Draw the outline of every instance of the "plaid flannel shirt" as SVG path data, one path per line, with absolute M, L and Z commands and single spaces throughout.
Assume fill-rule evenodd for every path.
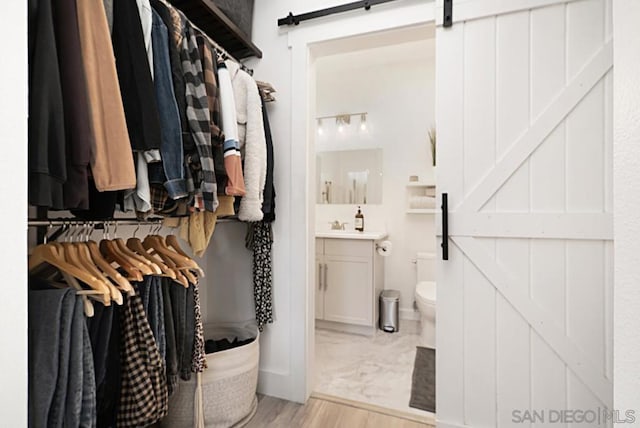
M 202 65 L 194 31 L 189 23 L 185 22 L 185 31 L 180 52 L 186 87 L 185 87 L 187 111 L 187 120 L 197 147 L 202 176 L 199 189 L 204 202 L 204 208 L 209 211 L 215 211 L 218 205 L 216 175 L 215 177 L 213 150 L 211 142 L 210 115 Z

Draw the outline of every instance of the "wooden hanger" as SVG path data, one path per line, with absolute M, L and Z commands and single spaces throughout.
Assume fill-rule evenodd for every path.
M 113 249 L 120 254 L 121 257 L 125 259 L 136 268 L 144 275 L 151 275 L 161 271 L 156 267 L 152 267 L 150 262 L 141 256 L 139 256 L 128 248 L 125 244 L 124 240 L 120 238 L 115 237 L 110 241 L 114 244 Z M 116 227 L 114 233 L 117 233 L 117 222 Z
M 164 254 L 169 257 L 175 262 L 179 269 L 199 269 L 199 266 L 189 257 L 185 255 L 180 254 L 174 250 L 169 248 L 166 243 L 164 237 L 157 235 L 152 235 L 145 238 L 145 242 L 150 242 L 149 246 L 150 245 L 159 253 Z
M 159 274 L 163 276 L 168 276 L 175 280 L 175 272 L 171 269 L 165 264 L 157 258 L 152 256 L 142 245 L 142 241 L 138 238 L 133 237 L 128 239 L 126 244 L 128 248 L 129 248 L 138 254 L 146 258 L 150 261 L 155 265 L 159 267 L 160 271 Z
M 183 275 L 180 268 L 170 253 L 177 255 L 177 253 L 162 247 L 159 241 L 156 239 L 157 235 L 148 235 L 142 242 L 143 247 L 148 250 L 152 250 L 152 254 L 159 256 L 166 264 L 169 268 L 173 270 L 176 275 L 176 281 L 188 288 L 189 284 L 189 280 Z
M 172 234 L 166 236 L 166 243 L 170 248 L 174 250 L 179 254 L 191 260 L 194 265 L 193 269 L 197 272 L 199 277 L 205 277 L 205 273 L 201 267 L 190 257 L 184 251 L 180 246 L 177 237 Z
M 86 269 L 104 282 L 110 293 L 111 299 L 113 301 L 118 305 L 122 305 L 124 301 L 123 298 L 122 293 L 97 265 L 92 259 L 85 242 L 77 242 L 72 244 L 72 245 L 77 253 L 81 262 Z
M 177 268 L 186 278 L 189 282 L 194 283 L 198 282 L 198 278 L 191 273 L 191 269 L 200 269 L 198 265 L 190 257 L 178 253 L 174 250 L 168 247 L 164 237 L 157 235 L 153 235 L 149 237 L 151 242 L 155 243 L 154 249 L 159 250 L 160 254 L 164 254 L 174 262 Z
M 130 282 L 105 259 L 100 252 L 98 245 L 95 241 L 87 241 L 84 249 L 88 252 L 89 256 L 93 261 L 105 274 L 109 278 L 120 287 L 120 289 L 130 295 L 135 294 L 133 287 Z
M 99 245 L 100 252 L 108 262 L 115 262 L 125 270 L 129 276 L 129 280 L 139 281 L 143 281 L 143 274 L 127 257 L 121 254 L 116 244 L 107 239 L 103 239 Z
M 110 296 L 108 290 L 105 290 L 104 286 L 100 280 L 86 271 L 77 267 L 66 261 L 55 246 L 48 244 L 42 244 L 34 248 L 28 262 L 29 272 L 33 271 L 43 264 L 48 264 L 59 270 L 65 279 L 72 278 L 79 280 L 86 284 L 100 295 L 102 303 L 106 306 L 110 306 Z M 76 286 L 82 288 L 80 284 L 76 282 L 70 281 L 72 286 Z
M 189 281 L 178 268 L 174 262 L 170 259 L 166 259 L 168 266 L 170 266 L 174 271 L 176 275 L 176 277 L 175 281 L 187 288 L 189 287 Z
M 129 249 L 122 238 L 116 238 L 112 240 L 112 241 L 123 256 L 127 257 L 132 263 L 135 267 L 141 271 L 143 275 L 150 275 L 154 274 L 161 273 L 160 269 L 156 266 L 151 264 L 148 260 L 138 255 L 134 252 Z
M 123 297 L 121 293 L 104 275 L 96 266 L 91 259 L 86 257 L 86 253 L 80 250 L 79 246 L 83 244 L 79 243 L 67 243 L 62 243 L 64 250 L 64 254 L 67 261 L 72 263 L 77 267 L 86 271 L 98 279 L 101 283 L 104 291 L 109 293 L 111 301 L 115 301 L 118 305 L 122 305 L 123 301 Z
M 123 303 L 123 299 L 122 295 L 94 264 L 86 257 L 84 253 L 79 251 L 78 243 L 70 242 L 65 242 L 61 244 L 62 251 L 58 251 L 66 260 L 75 266 L 86 271 L 99 280 L 102 285 L 102 291 L 109 293 L 110 299 L 120 305 Z M 67 237 L 72 240 L 77 234 L 70 232 Z M 83 229 L 78 229 L 79 234 Z M 60 249 L 60 246 L 56 247 Z

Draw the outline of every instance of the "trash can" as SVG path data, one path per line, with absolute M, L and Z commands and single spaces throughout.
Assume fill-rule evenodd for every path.
M 399 308 L 400 292 L 397 290 L 384 290 L 380 293 L 379 300 L 379 328 L 386 332 L 397 332 L 399 329 Z

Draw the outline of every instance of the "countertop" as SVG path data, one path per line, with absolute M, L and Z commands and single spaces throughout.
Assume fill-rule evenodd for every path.
M 316 231 L 316 238 L 346 239 L 373 240 L 378 240 L 386 238 L 389 234 L 387 232 L 373 231 L 366 231 L 361 232 L 353 230 L 326 230 L 324 231 Z

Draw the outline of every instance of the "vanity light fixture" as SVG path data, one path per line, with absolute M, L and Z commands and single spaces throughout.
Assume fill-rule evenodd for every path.
M 344 133 L 344 126 L 350 124 L 351 115 L 347 114 L 343 114 L 345 115 L 340 115 L 336 116 L 336 123 L 338 126 L 338 132 L 342 133 L 343 131 Z
M 367 130 L 366 119 L 367 113 L 362 113 L 360 116 L 360 130 L 364 132 Z
M 360 130 L 364 132 L 367 130 L 366 119 L 368 112 L 359 112 L 357 113 L 349 113 L 336 115 L 316 117 L 317 123 L 317 131 L 318 135 L 323 135 L 324 131 L 322 127 L 322 119 L 335 119 L 338 133 L 344 133 L 346 126 L 350 125 L 352 116 L 360 116 Z

